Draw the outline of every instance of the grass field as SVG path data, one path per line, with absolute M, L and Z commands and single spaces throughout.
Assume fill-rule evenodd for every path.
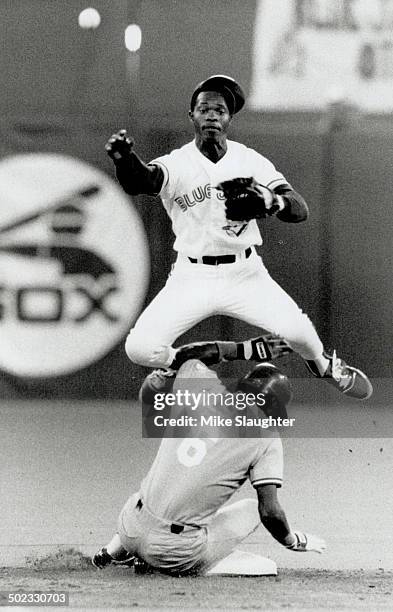
M 201 610 L 206 609 L 255 609 L 272 610 L 286 608 L 292 610 L 392 610 L 393 600 L 393 571 L 342 571 L 307 569 L 299 570 L 281 568 L 277 577 L 226 577 L 222 576 L 175 578 L 162 575 L 135 575 L 133 569 L 119 567 L 97 570 L 91 566 L 89 558 L 75 551 L 69 550 L 28 563 L 24 568 L 0 568 L 1 591 L 68 591 L 70 609 L 92 608 L 165 609 Z M 3 598 L 0 605 L 7 605 Z

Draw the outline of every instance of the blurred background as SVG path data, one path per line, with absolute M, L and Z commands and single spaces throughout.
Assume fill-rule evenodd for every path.
M 260 226 L 264 237 L 263 258 L 270 272 L 311 317 L 327 347 L 372 376 L 376 391 L 372 403 L 391 407 L 393 325 L 392 232 L 391 195 L 393 191 L 393 2 L 389 0 L 166 0 L 29 0 L 3 0 L 0 4 L 1 69 L 0 116 L 0 397 L 3 401 L 2 449 L 8 449 L 10 471 L 4 481 L 14 493 L 3 532 L 9 534 L 15 512 L 24 526 L 18 537 L 21 542 L 45 544 L 47 536 L 21 509 L 19 496 L 27 490 L 36 508 L 48 513 L 47 495 L 62 490 L 62 498 L 50 496 L 53 541 L 84 541 L 88 524 L 96 526 L 90 545 L 109 532 L 110 521 L 129 487 L 116 487 L 112 479 L 119 443 L 122 455 L 134 456 L 133 487 L 145 470 L 145 460 L 153 456 L 155 441 L 140 441 L 139 421 L 130 419 L 128 408 L 146 371 L 128 362 L 123 347 L 128 328 L 163 285 L 174 258 L 170 223 L 158 199 L 142 196 L 131 199 L 118 186 L 103 146 L 111 134 L 124 126 L 135 138 L 137 152 L 147 161 L 192 139 L 187 113 L 194 85 L 214 73 L 228 74 L 240 82 L 247 93 L 247 106 L 233 122 L 230 136 L 266 155 L 308 201 L 311 213 L 308 223 L 290 226 L 273 219 Z M 177 342 L 207 339 L 241 339 L 258 331 L 233 320 L 214 317 L 192 329 Z M 104 514 L 80 511 L 90 482 L 95 482 L 95 501 L 104 505 Z M 294 378 L 306 377 L 303 362 L 294 355 L 285 361 L 286 371 Z M 359 458 L 374 457 L 375 479 L 385 455 L 370 445 L 359 449 Z M 300 380 L 295 401 L 308 401 L 310 380 Z M 355 461 L 346 476 L 348 485 L 368 467 Z M 312 465 L 315 448 L 292 453 Z M 59 533 L 57 517 L 67 504 L 70 511 Z M 49 458 L 53 462 L 53 479 L 43 484 Z M 337 462 L 348 458 L 347 447 L 335 451 Z M 109 448 L 109 457 L 102 476 L 102 449 Z M 62 479 L 70 469 L 73 493 Z M 74 524 L 72 508 L 85 519 Z M 130 426 L 136 444 L 129 449 Z M 96 405 L 71 401 L 97 399 Z M 65 458 L 71 448 L 74 464 Z M 59 443 L 64 465 L 56 453 Z M 376 510 L 370 506 L 367 518 Z

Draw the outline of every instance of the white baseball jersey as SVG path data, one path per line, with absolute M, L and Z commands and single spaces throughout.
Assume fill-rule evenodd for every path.
M 215 164 L 201 153 L 193 141 L 167 155 L 156 158 L 149 163 L 161 166 L 164 173 L 164 182 L 159 195 L 171 220 L 176 239 L 174 245 L 175 250 L 187 256 L 198 257 L 205 255 L 215 255 L 238 254 L 250 246 L 263 244 L 257 221 L 241 222 L 230 221 L 226 219 L 223 193 L 215 188 L 220 182 L 238 177 L 247 177 L 252 176 L 260 183 L 272 189 L 287 182 L 283 175 L 275 169 L 274 165 L 266 158 L 254 150 L 234 141 L 228 140 L 226 154 Z
M 283 475 L 283 454 L 281 441 L 276 430 L 261 430 L 261 438 L 205 438 L 163 439 L 153 464 L 141 486 L 141 496 L 148 508 L 157 516 L 168 521 L 199 525 L 205 524 L 248 478 L 254 487 L 260 484 L 275 484 L 281 487 Z M 179 371 L 180 377 L 200 379 L 204 386 L 208 378 L 212 378 L 212 385 L 208 390 L 216 393 L 228 393 L 214 372 L 194 360 L 185 363 Z

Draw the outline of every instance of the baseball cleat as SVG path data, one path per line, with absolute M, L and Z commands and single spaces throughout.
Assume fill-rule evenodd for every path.
M 105 547 L 101 549 L 92 557 L 92 563 L 96 568 L 101 569 L 102 569 L 108 565 L 110 565 L 112 561 L 112 558 L 107 551 Z
M 360 370 L 346 364 L 342 359 L 338 358 L 334 350 L 332 356 L 325 354 L 330 363 L 326 372 L 321 378 L 325 379 L 345 395 L 356 399 L 365 400 L 370 398 L 373 392 L 373 388 L 371 383 L 367 376 Z M 307 364 L 311 372 L 315 375 L 317 374 L 312 366 L 312 362 L 308 362 Z
M 135 574 L 141 574 L 139 575 L 152 573 L 154 572 L 154 568 L 148 564 L 145 560 L 137 556 L 135 556 L 134 561 L 134 570 Z
M 101 569 L 109 565 L 120 565 L 130 567 L 134 566 L 134 556 L 127 552 L 125 552 L 124 558 L 115 559 L 110 555 L 105 547 L 102 547 L 92 558 L 92 563 L 96 568 Z

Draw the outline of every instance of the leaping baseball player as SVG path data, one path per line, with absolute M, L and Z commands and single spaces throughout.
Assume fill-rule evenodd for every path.
M 92 559 L 93 565 L 100 569 L 113 564 L 134 565 L 136 572 L 142 573 L 153 570 L 174 575 L 204 575 L 210 573 L 247 574 L 263 575 L 278 573 L 275 563 L 259 555 L 237 551 L 237 546 L 262 524 L 279 543 L 292 551 L 322 553 L 326 543 L 319 537 L 291 529 L 277 496 L 277 489 L 282 486 L 283 472 L 283 452 L 281 440 L 275 428 L 261 429 L 258 437 L 229 438 L 225 437 L 206 438 L 206 428 L 197 427 L 193 438 L 163 438 L 154 461 L 138 492 L 130 496 L 118 518 L 118 531 L 107 545 L 96 553 Z M 291 393 L 288 378 L 270 363 L 259 364 L 238 382 L 234 395 L 238 393 L 251 395 L 251 410 L 254 415 L 285 416 Z M 229 393 L 214 371 L 198 360 L 188 360 L 180 368 L 174 381 L 173 392 L 181 389 L 184 379 L 188 382 L 194 380 L 219 397 Z M 223 507 L 248 478 L 256 491 L 257 499 L 244 499 Z M 142 385 L 140 395 L 143 402 L 149 403 L 154 392 L 149 374 Z M 261 392 L 265 400 L 264 406 L 257 405 L 256 399 Z
M 300 355 L 313 375 L 325 379 L 347 396 L 365 400 L 372 395 L 372 385 L 364 373 L 346 363 L 335 354 L 327 354 L 310 319 L 269 274 L 255 247 L 263 243 L 256 219 L 274 216 L 286 223 L 304 222 L 308 216 L 307 204 L 269 160 L 254 150 L 227 138 L 228 129 L 235 114 L 239 112 L 245 103 L 245 95 L 240 85 L 233 78 L 223 75 L 213 75 L 198 85 L 191 95 L 189 117 L 195 132 L 194 140 L 177 149 L 145 164 L 135 152 L 133 139 L 123 129 L 114 134 L 105 147 L 115 164 L 117 177 L 124 190 L 130 195 L 147 194 L 159 196 L 172 222 L 177 259 L 164 287 L 140 316 L 126 339 L 126 352 L 131 361 L 140 365 L 161 368 L 170 376 L 186 359 L 203 357 L 213 347 L 202 344 L 177 349 L 172 346 L 178 337 L 203 319 L 217 314 L 235 317 L 285 340 L 291 349 Z M 254 348 L 246 351 L 232 347 L 229 358 L 262 361 L 267 357 L 258 353 L 258 347 L 268 349 L 272 337 L 268 335 L 254 342 Z

